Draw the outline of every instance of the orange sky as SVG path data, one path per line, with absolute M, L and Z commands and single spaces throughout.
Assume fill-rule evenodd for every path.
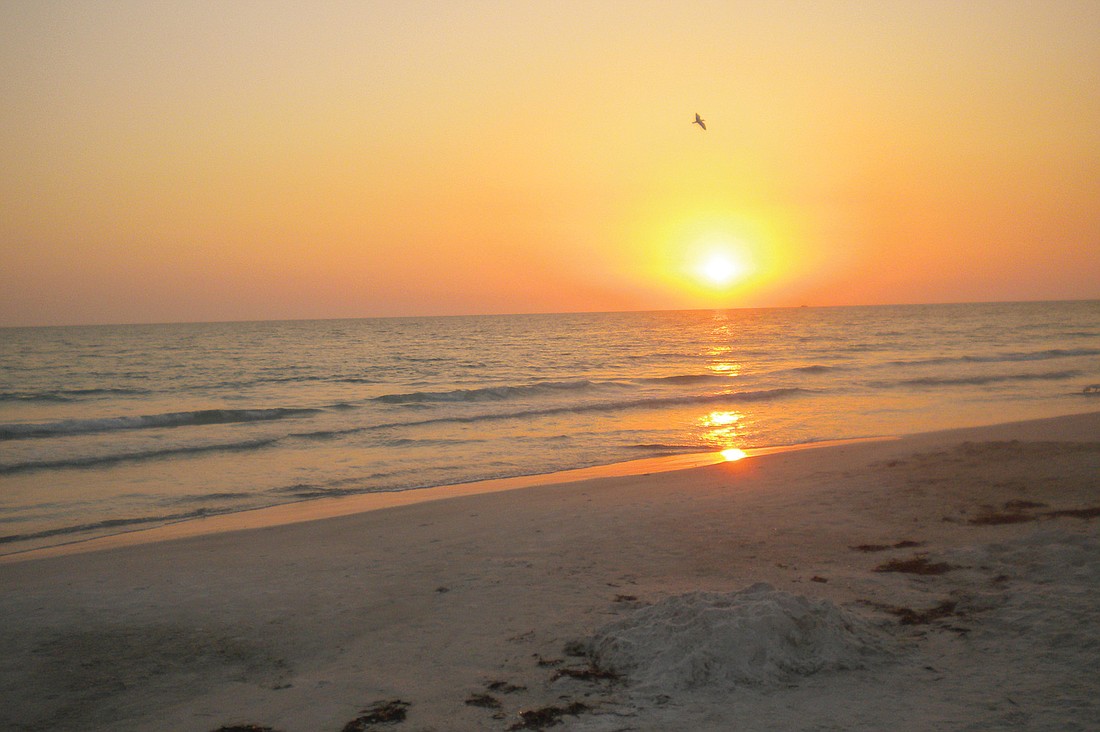
M 1099 298 L 1100 289 L 1100 3 L 1063 1 L 724 2 L 191 2 L 6 0 L 0 14 L 0 325 L 962 301 Z M 702 261 L 726 256 L 727 280 L 708 281 Z M 690 123 L 697 111 L 708 121 L 706 132 Z

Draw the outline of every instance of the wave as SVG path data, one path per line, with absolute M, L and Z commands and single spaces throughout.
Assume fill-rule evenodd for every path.
M 735 402 L 745 402 L 768 401 L 787 398 L 800 395 L 817 393 L 815 390 L 795 387 L 785 387 L 752 391 L 732 392 L 723 392 L 711 394 L 646 398 L 602 404 L 582 405 L 569 410 L 581 412 L 586 411 L 617 411 L 621 409 L 644 408 L 659 406 L 665 406 Z
M 545 382 L 520 386 L 504 386 L 469 389 L 461 389 L 433 392 L 429 391 L 391 394 L 375 397 L 374 401 L 390 404 L 421 404 L 426 403 L 502 401 L 540 395 L 582 391 L 604 386 L 617 385 L 617 382 L 595 382 L 587 380 L 573 380 L 575 381 Z
M 231 512 L 232 508 L 216 509 L 200 508 L 190 511 L 160 515 L 129 518 L 107 519 L 102 521 L 61 527 L 21 534 L 0 535 L 0 545 L 23 541 L 29 541 L 90 532 L 100 530 L 125 528 L 143 525 L 163 524 Z
M 317 382 L 334 383 L 369 384 L 376 384 L 380 382 L 376 379 L 363 376 L 356 376 L 337 374 L 329 375 L 302 375 L 280 376 L 259 376 L 255 378 L 246 380 L 220 383 L 215 386 L 233 388 L 244 388 L 267 384 L 291 384 Z
M 119 431 L 264 421 L 269 421 L 315 414 L 323 410 L 311 408 L 272 408 L 247 410 L 239 409 L 211 409 L 138 416 L 64 420 L 45 423 L 8 424 L 0 425 L 0 441 Z
M 86 388 L 84 389 L 54 390 L 38 392 L 0 392 L 0 402 L 35 402 L 64 403 L 77 401 L 83 398 L 107 396 L 131 396 L 150 394 L 149 390 L 117 388 Z
M 829 373 L 840 370 L 844 370 L 844 367 L 838 366 L 831 366 L 819 364 L 812 364 L 810 365 L 793 367 L 777 370 L 770 373 L 773 374 L 783 374 L 787 373 L 806 374 L 820 374 Z
M 680 385 L 702 384 L 713 383 L 728 383 L 730 380 L 730 376 L 721 374 L 685 374 L 681 375 L 677 375 L 643 378 L 634 380 L 639 383 L 646 383 Z
M 639 444 L 627 445 L 627 449 L 647 452 L 657 456 L 698 453 L 707 451 L 708 447 L 696 444 L 677 444 L 655 443 L 637 443 Z
M 533 409 L 483 413 L 472 415 L 451 415 L 413 421 L 391 422 L 340 429 L 290 434 L 291 438 L 320 440 L 337 438 L 348 435 L 378 430 L 407 428 L 438 424 L 454 423 L 463 424 L 547 416 L 558 414 L 578 414 L 598 412 L 610 412 L 684 405 L 704 405 L 722 403 L 768 401 L 819 393 L 819 390 L 792 387 L 742 392 L 724 392 L 713 394 L 641 398 L 629 400 L 613 400 Z
M 1079 348 L 1081 349 L 1048 349 L 1039 351 L 1019 352 L 1010 352 L 988 355 L 968 355 L 953 357 L 941 357 L 926 359 L 902 360 L 888 361 L 890 365 L 904 366 L 921 365 L 938 365 L 956 363 L 987 363 L 1031 361 L 1093 356 L 1100 355 L 1100 349 Z
M 778 388 L 765 390 L 741 392 L 725 392 L 713 394 L 656 397 L 577 404 L 566 406 L 479 415 L 443 417 L 419 421 L 411 424 L 425 424 L 441 422 L 475 422 L 491 420 L 499 420 L 568 413 L 609 412 L 683 405 L 765 401 L 786 398 L 802 394 L 815 393 L 811 390 L 799 388 Z
M 791 371 L 809 373 L 824 373 L 836 370 L 840 367 L 815 364 L 806 366 L 792 368 Z
M 235 491 L 233 492 L 218 492 L 184 495 L 172 501 L 177 504 L 184 503 L 193 503 L 197 501 L 236 500 L 245 499 L 254 497 L 253 494 L 248 492 Z
M 706 374 L 691 374 L 635 379 L 635 383 L 649 383 L 679 385 L 706 384 L 730 384 L 733 374 L 708 373 Z M 843 370 L 844 367 L 819 364 L 809 364 L 809 365 L 784 368 L 766 372 L 769 375 L 792 374 L 819 374 L 828 373 L 839 370 Z
M 92 469 L 112 466 L 122 463 L 155 460 L 167 457 L 186 456 L 215 452 L 246 452 L 265 448 L 280 442 L 279 438 L 265 438 L 231 443 L 224 443 L 164 448 L 152 450 L 47 460 L 0 464 L 0 475 L 8 475 L 43 470 L 76 469 Z
M 547 395 L 600 390 L 626 390 L 633 384 L 649 384 L 681 386 L 697 384 L 728 384 L 731 376 L 720 374 L 678 374 L 676 375 L 638 378 L 625 381 L 601 381 L 581 380 L 541 382 L 527 385 L 487 387 L 441 391 L 426 391 L 389 394 L 376 397 L 372 401 L 390 404 L 413 405 L 435 403 L 507 401 Z
M 903 380 L 892 384 L 881 384 L 887 386 L 894 384 L 906 386 L 975 386 L 1014 381 L 1032 381 L 1063 380 L 1077 377 L 1082 372 L 1076 371 L 1056 371 L 1039 373 L 981 375 L 954 377 L 923 377 Z

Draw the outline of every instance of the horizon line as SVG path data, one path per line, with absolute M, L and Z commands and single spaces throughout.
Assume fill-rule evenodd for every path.
M 814 305 L 809 304 L 793 305 L 723 307 L 711 308 L 664 308 L 624 310 L 529 311 L 525 312 L 424 314 L 418 315 L 374 315 L 286 318 L 233 318 L 222 320 L 135 321 L 38 324 L 0 324 L 0 330 L 44 328 L 114 327 L 133 326 L 196 325 L 262 323 L 321 322 L 355 320 L 380 320 L 548 316 L 575 315 L 604 315 L 634 313 L 719 312 L 762 310 L 863 308 L 890 307 L 1015 304 L 1041 303 L 1099 302 L 1100 297 L 1088 298 L 1071 298 L 1008 300 L 942 301 L 923 302 Z

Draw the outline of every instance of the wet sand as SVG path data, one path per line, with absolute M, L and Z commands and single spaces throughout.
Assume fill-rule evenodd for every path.
M 0 565 L 0 728 L 34 730 L 175 730 L 203 732 L 244 724 L 291 732 L 355 729 L 433 730 L 534 729 L 632 730 L 899 729 L 1088 729 L 1100 713 L 1100 536 L 1100 412 L 1053 419 L 774 454 L 670 472 L 595 478 L 453 497 L 354 513 L 54 556 L 21 555 Z M 678 633 L 655 612 L 685 599 L 714 598 L 704 615 L 723 620 L 706 632 L 745 627 L 748 609 L 726 600 L 761 582 L 769 584 L 768 623 L 753 630 L 757 657 L 745 659 L 719 637 Z M 666 652 L 653 659 L 635 648 L 625 661 L 599 655 L 596 638 L 624 644 L 627 638 L 661 638 Z M 813 626 L 830 636 L 781 632 L 797 605 L 841 621 Z M 775 670 L 749 677 L 733 673 L 738 664 Z M 692 674 L 676 673 L 687 658 Z

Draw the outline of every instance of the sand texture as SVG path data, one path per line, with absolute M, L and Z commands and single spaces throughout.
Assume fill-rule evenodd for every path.
M 1100 413 L 1068 417 L 762 456 L 689 470 L 578 481 L 425 502 L 341 516 L 55 557 L 25 555 L 0 566 L 0 730 L 207 731 L 230 729 L 299 732 L 552 729 L 559 730 L 1097 730 L 1100 697 Z

